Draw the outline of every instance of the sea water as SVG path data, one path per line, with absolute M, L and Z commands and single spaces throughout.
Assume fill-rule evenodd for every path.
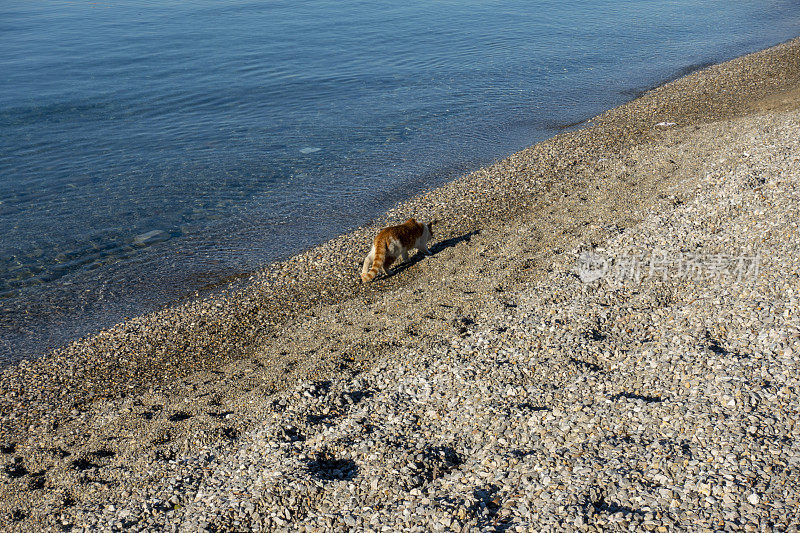
M 77 337 L 192 294 L 195 290 L 251 271 L 365 223 L 400 200 L 511 153 L 632 98 L 640 91 L 695 68 L 779 43 L 800 34 L 800 4 L 794 0 L 759 1 L 687 0 L 576 0 L 572 2 L 529 0 L 410 0 L 399 2 L 352 0 L 100 0 L 96 1 L 2 0 L 0 8 L 0 363 L 33 357 Z

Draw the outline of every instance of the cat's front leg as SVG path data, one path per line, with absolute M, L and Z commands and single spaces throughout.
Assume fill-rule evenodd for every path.
M 362 274 L 366 274 L 370 269 L 374 260 L 374 247 L 367 256 L 364 261 L 362 269 Z

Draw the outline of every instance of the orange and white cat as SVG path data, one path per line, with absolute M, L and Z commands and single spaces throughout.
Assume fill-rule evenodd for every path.
M 374 279 L 380 270 L 387 275 L 387 270 L 399 256 L 404 261 L 408 260 L 408 253 L 413 247 L 428 255 L 432 255 L 426 244 L 432 239 L 432 223 L 426 224 L 417 222 L 413 217 L 402 224 L 382 229 L 375 238 L 371 251 L 365 258 L 361 274 L 362 282 L 366 283 Z

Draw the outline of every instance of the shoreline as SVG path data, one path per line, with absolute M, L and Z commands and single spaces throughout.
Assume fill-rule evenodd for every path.
M 133 311 L 118 314 L 120 322 L 114 323 L 115 319 L 103 320 L 104 327 L 98 329 L 88 328 L 89 332 L 78 336 L 72 335 L 66 337 L 66 341 L 62 343 L 48 343 L 46 347 L 34 354 L 0 357 L 0 372 L 24 360 L 32 361 L 55 352 L 62 352 L 71 344 L 84 342 L 88 339 L 108 330 L 118 328 L 120 324 L 134 317 L 158 313 L 166 308 L 181 307 L 193 301 L 213 297 L 220 292 L 228 292 L 237 288 L 240 282 L 245 281 L 249 278 L 258 277 L 262 271 L 284 263 L 294 257 L 310 253 L 315 249 L 326 244 L 323 242 L 294 253 L 277 256 L 276 260 L 258 268 L 233 271 L 213 281 L 194 288 L 189 288 L 177 294 L 174 299 L 157 301 L 140 313 Z M 636 99 L 660 87 L 671 83 L 694 72 L 715 65 L 707 61 L 679 68 L 676 74 L 665 77 L 662 82 L 624 90 L 620 94 L 631 96 Z M 568 123 L 552 123 L 549 127 L 552 134 L 557 136 L 564 132 L 570 132 L 584 127 L 596 120 L 597 116 L 591 118 L 587 115 L 576 122 Z M 432 189 L 426 187 L 416 196 L 421 196 Z M 385 214 L 374 219 L 376 220 L 386 220 Z M 37 328 L 27 328 L 33 335 Z M 780 43 L 770 48 L 776 48 L 787 43 Z M 445 173 L 455 176 L 448 168 Z M 200 272 L 197 276 L 202 277 L 207 274 Z M 488 164 L 484 168 L 489 168 L 493 164 Z M 360 231 L 361 227 L 352 231 Z M 402 201 L 396 205 L 403 205 Z M 627 101 L 624 105 L 631 104 Z M 17 314 L 25 314 L 21 311 Z M 213 277 L 214 273 L 208 275 Z M 472 172 L 460 176 L 468 175 Z
M 446 345 L 470 332 L 482 313 L 514 309 L 490 298 L 542 280 L 570 260 L 570 251 L 580 244 L 599 245 L 637 225 L 652 209 L 674 207 L 690 198 L 703 163 L 677 150 L 718 122 L 797 109 L 800 84 L 800 38 L 696 72 L 648 92 L 632 102 L 603 113 L 578 130 L 566 132 L 399 205 L 374 224 L 339 237 L 254 275 L 245 287 L 133 319 L 35 360 L 2 371 L 0 406 L 3 421 L 0 439 L 8 463 L 19 456 L 28 473 L 42 471 L 49 488 L 29 489 L 29 473 L 14 478 L 3 490 L 0 509 L 11 514 L 32 489 L 39 503 L 28 507 L 16 527 L 29 528 L 35 516 L 72 512 L 64 504 L 64 491 L 88 509 L 107 489 L 84 480 L 85 495 L 68 492 L 80 476 L 104 473 L 98 452 L 106 449 L 117 468 L 149 465 L 162 456 L 199 458 L 205 449 L 238 446 L 228 435 L 243 435 L 260 426 L 267 415 L 257 407 L 271 405 L 295 384 L 353 379 L 393 354 Z M 358 280 L 358 268 L 375 228 L 410 215 L 420 220 L 439 219 L 431 259 L 413 260 L 412 265 L 387 279 L 363 287 Z M 59 458 L 42 449 L 45 441 L 70 454 Z M 516 255 L 484 259 L 505 246 Z M 83 469 L 73 463 L 79 458 L 93 465 Z M 114 435 L 128 435 L 126 442 L 115 442 Z

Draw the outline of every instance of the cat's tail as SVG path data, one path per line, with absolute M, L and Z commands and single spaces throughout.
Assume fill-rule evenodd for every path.
M 386 248 L 385 244 L 380 246 L 373 246 L 372 250 L 365 260 L 361 275 L 362 282 L 365 283 L 372 281 L 376 276 L 379 271 L 383 268 L 386 257 Z M 367 269 L 370 259 L 372 263 L 371 268 Z

